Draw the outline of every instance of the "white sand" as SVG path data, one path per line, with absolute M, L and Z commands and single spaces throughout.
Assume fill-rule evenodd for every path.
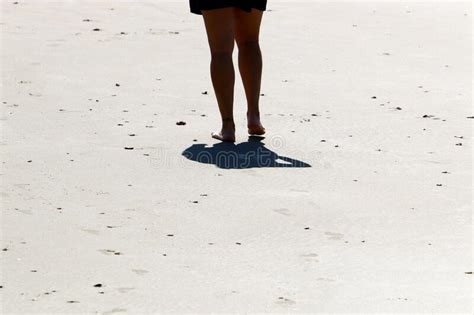
M 264 63 L 261 109 L 268 133 L 263 142 L 271 152 L 307 163 L 312 167 L 226 169 L 184 158 L 184 149 L 209 151 L 216 142 L 209 133 L 219 127 L 219 118 L 208 70 L 209 54 L 202 17 L 190 14 L 187 2 L 167 3 L 160 1 L 53 1 L 1 1 L 2 53 L 2 144 L 1 300 L 3 314 L 43 313 L 63 314 L 259 312 L 290 313 L 355 312 L 472 313 L 471 145 L 472 109 L 471 8 L 469 2 L 416 3 L 407 2 L 322 2 L 302 3 L 269 1 L 262 28 Z M 236 87 L 237 153 L 257 149 L 258 143 L 246 143 L 244 94 L 239 80 Z

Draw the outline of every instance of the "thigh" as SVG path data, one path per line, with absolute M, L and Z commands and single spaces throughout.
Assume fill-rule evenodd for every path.
M 252 9 L 250 13 L 239 9 L 235 9 L 234 13 L 235 17 L 235 39 L 237 43 L 252 42 L 259 42 L 259 37 L 260 27 L 263 14 L 263 11 L 255 9 Z
M 226 8 L 207 10 L 202 10 L 202 11 L 211 52 L 233 52 L 235 34 L 234 11 L 232 7 Z

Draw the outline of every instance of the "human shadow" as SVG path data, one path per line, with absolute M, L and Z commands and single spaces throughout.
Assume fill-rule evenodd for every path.
M 194 161 L 207 164 L 213 164 L 220 168 L 227 169 L 238 169 L 274 167 L 300 168 L 312 166 L 310 164 L 291 158 L 279 155 L 267 148 L 262 141 L 265 138 L 254 136 L 249 136 L 249 141 L 237 144 L 226 142 L 215 143 L 212 147 L 208 147 L 204 144 L 194 144 L 183 151 L 182 155 L 188 159 Z

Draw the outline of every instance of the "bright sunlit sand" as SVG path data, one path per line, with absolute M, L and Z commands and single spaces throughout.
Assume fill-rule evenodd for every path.
M 266 132 L 264 136 L 248 136 L 244 90 L 237 72 L 235 98 L 236 143 L 223 143 L 211 137 L 211 132 L 220 129 L 220 118 L 209 73 L 210 54 L 202 17 L 190 13 L 187 1 L 56 1 L 10 0 L 1 2 L 2 66 L 1 105 L 1 267 L 0 290 L 2 314 L 288 313 L 472 313 L 472 64 L 472 14 L 470 2 L 297 2 L 269 0 L 261 28 L 261 45 L 264 58 L 260 116 Z

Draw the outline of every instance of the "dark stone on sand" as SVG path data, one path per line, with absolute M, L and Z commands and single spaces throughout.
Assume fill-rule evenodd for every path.
M 240 242 L 236 242 L 237 245 L 241 245 L 241 243 Z
M 8 251 L 8 248 L 3 248 L 2 251 Z
M 85 22 L 89 22 L 92 20 L 88 19 L 84 19 L 81 21 Z
M 372 96 L 372 99 L 376 99 L 377 97 L 376 96 Z
M 125 150 L 132 150 L 135 148 L 133 147 L 124 147 Z
M 176 121 L 176 125 L 182 126 L 187 124 L 185 123 L 187 122 L 182 121 L 178 121 L 177 123 Z
M 99 28 L 94 28 L 93 31 L 101 31 L 101 29 Z
M 466 118 L 470 119 L 474 119 L 474 116 L 467 116 Z
M 173 237 L 175 235 L 173 234 L 167 234 L 168 237 Z
M 401 107 L 397 107 L 394 109 L 401 110 L 403 109 Z
M 303 229 L 308 230 L 310 229 L 310 227 L 306 227 Z
M 116 82 L 115 86 L 118 87 L 121 85 L 117 83 Z
M 99 284 L 95 284 L 94 287 L 102 287 L 102 284 L 98 283 Z
M 30 163 L 33 161 L 31 160 L 29 160 L 26 162 Z
M 208 93 L 209 92 L 205 91 L 200 94 L 204 95 L 207 95 Z

